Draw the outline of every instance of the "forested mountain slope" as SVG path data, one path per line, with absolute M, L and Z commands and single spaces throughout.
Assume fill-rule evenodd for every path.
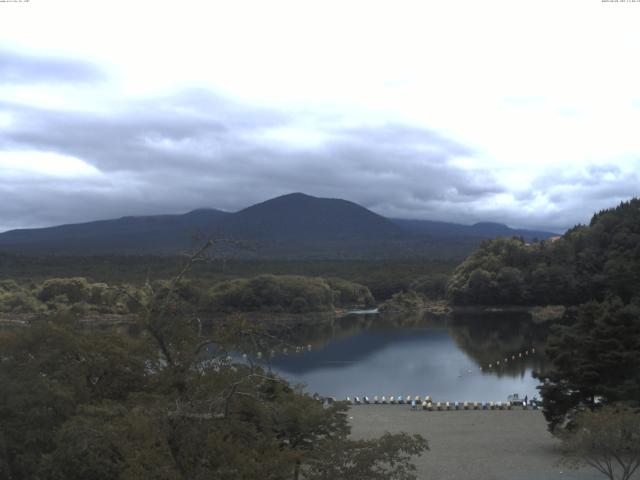
M 456 304 L 482 304 L 486 305 L 507 304 L 559 304 L 574 305 L 593 300 L 601 300 L 610 295 L 619 296 L 626 304 L 634 298 L 640 299 L 640 199 L 635 198 L 614 208 L 599 212 L 593 216 L 589 225 L 578 225 L 559 238 L 528 244 L 519 239 L 499 239 L 486 241 L 456 269 L 448 285 L 448 296 Z
M 13 230 L 0 234 L 0 251 L 26 253 L 74 253 L 121 252 L 125 253 L 144 252 L 152 253 L 184 250 L 193 246 L 195 236 L 212 233 L 220 221 L 230 213 L 212 209 L 198 209 L 182 215 L 131 216 L 114 219 L 42 228 Z

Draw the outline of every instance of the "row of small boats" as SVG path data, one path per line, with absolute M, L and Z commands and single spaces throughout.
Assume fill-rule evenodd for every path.
M 407 395 L 406 397 L 400 396 L 379 397 L 375 396 L 371 398 L 367 396 L 359 397 L 346 397 L 347 402 L 355 405 L 366 404 L 408 404 L 417 409 L 419 407 L 425 410 L 433 411 L 452 410 L 510 410 L 516 407 L 520 407 L 524 409 L 538 409 L 540 404 L 535 400 L 530 401 L 517 399 L 509 400 L 504 402 L 500 401 L 496 402 L 491 401 L 487 402 L 434 402 L 429 395 L 424 397 Z

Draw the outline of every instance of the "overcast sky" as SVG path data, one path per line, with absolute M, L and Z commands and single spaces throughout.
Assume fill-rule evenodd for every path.
M 0 2 L 0 231 L 131 215 L 184 212 L 206 206 L 232 211 L 291 191 L 352 200 L 386 216 L 460 222 L 497 221 L 513 226 L 562 231 L 576 223 L 588 221 L 593 212 L 640 194 L 640 2 L 604 2 L 600 0 L 461 1 L 221 1 L 197 2 L 32 0 L 28 2 Z

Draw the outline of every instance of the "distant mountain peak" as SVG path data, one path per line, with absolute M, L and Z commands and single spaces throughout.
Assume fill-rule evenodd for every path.
M 239 237 L 251 237 L 286 243 L 303 240 L 317 242 L 329 241 L 336 242 L 340 239 L 351 239 L 358 238 L 364 242 L 372 236 L 383 238 L 402 234 L 401 230 L 389 220 L 355 203 L 346 200 L 315 197 L 297 192 L 270 199 L 246 208 L 225 219 L 220 224 L 220 228 Z
M 286 194 L 276 197 L 266 201 L 284 199 L 301 199 L 305 198 L 309 199 L 316 199 L 319 197 L 315 197 L 301 192 L 294 192 Z

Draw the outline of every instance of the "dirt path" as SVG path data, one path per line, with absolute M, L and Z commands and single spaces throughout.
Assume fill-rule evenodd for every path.
M 529 410 L 495 411 L 445 411 L 441 412 L 411 411 L 410 407 L 402 405 L 362 405 L 352 407 L 349 414 L 353 438 L 368 438 L 381 435 L 386 431 L 393 433 L 404 431 L 408 433 L 419 433 L 429 441 L 430 451 L 416 460 L 420 479 L 441 480 L 602 480 L 602 475 L 591 469 L 571 470 L 558 464 L 559 456 L 557 449 L 558 443 L 546 430 L 546 424 L 541 412 Z

